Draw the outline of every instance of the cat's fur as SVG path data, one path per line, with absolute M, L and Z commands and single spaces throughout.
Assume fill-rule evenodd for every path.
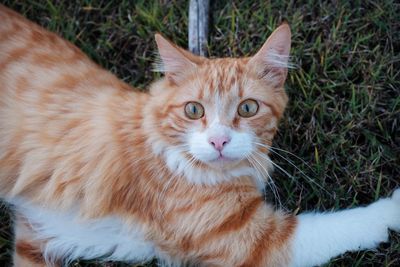
M 166 77 L 153 84 L 149 93 L 137 92 L 92 62 L 73 45 L 2 6 L 0 14 L 0 197 L 14 205 L 16 213 L 16 234 L 14 262 L 16 266 L 41 266 L 81 258 L 85 259 L 102 257 L 106 260 L 143 261 L 158 257 L 163 263 L 172 265 L 195 264 L 203 266 L 310 266 L 322 263 L 346 251 L 373 247 L 388 238 L 388 228 L 400 231 L 400 190 L 390 198 L 382 199 L 368 206 L 334 213 L 313 213 L 296 216 L 277 211 L 263 201 L 260 191 L 262 178 L 269 167 L 268 149 L 287 101 L 283 86 L 286 76 L 290 42 L 290 27 L 285 24 L 278 28 L 254 57 L 237 59 L 207 59 L 195 56 L 172 44 L 159 35 L 155 36 Z M 237 115 L 238 106 L 244 99 L 255 99 L 259 104 L 258 113 L 249 119 Z M 199 120 L 188 119 L 183 112 L 188 101 L 201 102 L 206 114 Z M 221 152 L 211 140 L 221 141 Z

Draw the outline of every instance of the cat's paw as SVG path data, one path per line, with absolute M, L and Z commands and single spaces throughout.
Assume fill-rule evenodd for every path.
M 400 188 L 395 190 L 391 197 L 381 199 L 370 205 L 371 209 L 371 214 L 376 217 L 377 224 L 381 224 L 383 227 L 388 228 L 395 231 L 400 232 Z
M 388 228 L 395 231 L 400 232 L 400 188 L 399 188 L 394 191 L 394 192 L 391 197 L 380 200 L 376 203 L 381 204 L 379 205 L 381 217 L 377 219 L 383 220 L 387 224 Z
M 400 188 L 399 188 L 397 189 L 396 189 L 392 195 L 392 197 L 391 197 L 395 202 L 399 203 L 400 206 Z
M 397 188 L 392 195 L 391 200 L 393 202 L 394 208 L 394 215 L 395 219 L 394 220 L 393 225 L 389 225 L 389 228 L 395 231 L 400 232 L 400 188 Z

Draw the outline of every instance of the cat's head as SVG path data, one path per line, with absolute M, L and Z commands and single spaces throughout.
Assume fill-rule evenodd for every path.
M 275 30 L 258 52 L 254 56 L 245 58 L 223 58 L 209 59 L 197 56 L 173 44 L 157 34 L 156 39 L 161 61 L 158 69 L 165 73 L 165 77 L 153 85 L 150 92 L 152 96 L 151 106 L 147 111 L 148 120 L 146 124 L 151 136 L 149 140 L 154 152 L 164 156 L 168 167 L 177 174 L 184 174 L 191 182 L 208 184 L 230 179 L 237 176 L 254 174 L 254 170 L 261 172 L 269 167 L 267 152 L 278 126 L 278 122 L 284 111 L 288 99 L 283 86 L 286 79 L 291 35 L 289 25 L 283 24 Z

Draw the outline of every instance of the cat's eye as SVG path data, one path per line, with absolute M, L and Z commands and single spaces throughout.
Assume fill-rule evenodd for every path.
M 204 110 L 203 106 L 199 103 L 197 102 L 188 102 L 185 106 L 185 112 L 186 116 L 190 119 L 196 120 L 202 118 L 204 115 Z
M 238 108 L 238 113 L 241 117 L 245 117 L 246 118 L 254 116 L 258 111 L 259 106 L 256 100 L 251 99 L 247 99 L 240 103 L 239 107 Z

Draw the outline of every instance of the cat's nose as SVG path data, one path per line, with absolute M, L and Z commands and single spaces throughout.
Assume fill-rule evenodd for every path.
M 230 142 L 231 138 L 228 136 L 219 136 L 217 137 L 211 137 L 209 138 L 209 142 L 216 150 L 221 151 L 224 147 L 224 146 Z

